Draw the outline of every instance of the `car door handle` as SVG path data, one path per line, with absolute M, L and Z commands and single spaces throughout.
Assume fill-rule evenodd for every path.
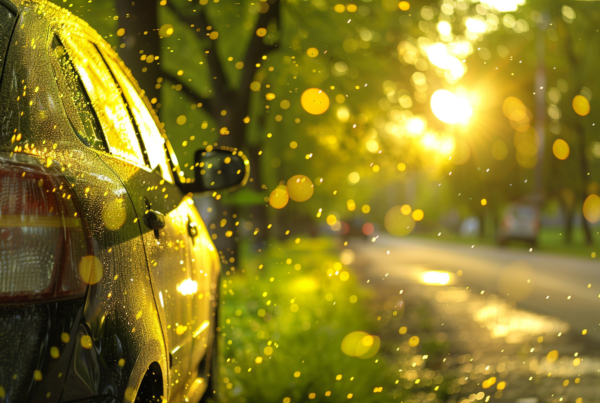
M 164 228 L 166 224 L 164 215 L 158 211 L 152 210 L 148 210 L 144 217 L 145 224 L 150 228 L 155 231 L 157 231 Z

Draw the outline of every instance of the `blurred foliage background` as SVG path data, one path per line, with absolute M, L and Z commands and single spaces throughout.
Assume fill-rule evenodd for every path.
M 589 220 L 581 219 L 583 201 L 599 192 L 597 167 L 600 150 L 594 121 L 597 113 L 590 102 L 596 89 L 597 52 L 590 52 L 598 38 L 595 27 L 600 16 L 593 2 L 578 2 L 569 6 L 557 1 L 413 1 L 379 0 L 344 3 L 322 0 L 216 1 L 150 0 L 131 2 L 54 0 L 89 22 L 117 49 L 157 109 L 182 165 L 191 169 L 195 150 L 217 143 L 241 148 L 250 157 L 253 171 L 250 186 L 234 195 L 213 195 L 249 223 L 244 230 L 229 219 L 222 228 L 214 227 L 218 245 L 235 250 L 234 239 L 245 231 L 262 243 L 271 235 L 282 239 L 292 228 L 296 233 L 361 232 L 363 223 L 373 224 L 369 236 L 384 233 L 384 218 L 390 207 L 407 204 L 425 213 L 421 223 L 410 223 L 416 233 L 456 235 L 464 219 L 476 217 L 480 237 L 494 238 L 505 207 L 512 201 L 531 201 L 542 206 L 548 226 L 558 229 L 565 244 L 581 233 L 590 245 L 594 234 Z M 302 203 L 290 202 L 280 211 L 269 207 L 268 196 L 278 186 L 297 174 L 306 175 L 315 185 L 315 196 Z M 302 107 L 300 96 L 307 88 L 318 88 L 326 94 L 330 105 L 324 114 L 313 115 Z M 432 111 L 432 94 L 447 89 L 452 97 L 440 98 L 442 114 Z M 572 104 L 577 96 L 588 110 L 584 117 L 577 113 Z M 225 209 L 219 202 L 213 206 L 216 216 Z M 222 239 L 227 230 L 233 233 L 232 239 Z M 508 98 L 519 101 L 510 109 Z M 562 152 L 559 159 L 553 147 Z

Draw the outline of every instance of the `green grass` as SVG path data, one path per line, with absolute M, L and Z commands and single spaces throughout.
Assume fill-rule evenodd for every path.
M 354 401 L 386 401 L 385 394 L 373 394 L 373 389 L 390 383 L 382 357 L 364 360 L 347 356 L 339 348 L 345 334 L 358 330 L 372 332 L 376 326 L 369 319 L 363 302 L 369 298 L 368 293 L 357 286 L 354 275 L 343 281 L 335 272 L 347 271 L 340 267 L 331 242 L 321 239 L 277 245 L 260 254 L 242 252 L 243 273 L 222 277 L 221 333 L 222 359 L 221 390 L 227 402 L 283 402 L 286 397 L 292 402 L 308 400 L 310 394 L 315 392 L 315 401 L 339 402 L 348 400 L 348 394 L 352 393 Z M 342 375 L 342 380 L 336 381 L 337 375 Z
M 396 315 L 384 327 L 376 302 L 378 295 L 373 293 L 374 289 L 358 284 L 355 275 L 339 263 L 339 254 L 332 241 L 324 238 L 304 239 L 298 244 L 292 242 L 274 244 L 261 253 L 254 253 L 243 247 L 240 256 L 241 265 L 237 274 L 223 275 L 221 281 L 221 308 L 219 336 L 221 353 L 220 371 L 217 381 L 221 401 L 246 403 L 255 402 L 348 402 L 350 393 L 353 402 L 366 402 L 402 401 L 411 393 L 431 393 L 437 384 L 433 383 L 407 386 L 399 375 L 399 368 L 414 369 L 411 361 L 415 354 L 435 354 L 435 346 L 431 347 L 426 341 L 434 337 L 420 334 L 423 343 L 416 347 L 409 346 L 410 334 L 399 336 L 398 331 L 402 315 Z M 341 351 L 341 341 L 347 335 L 355 330 L 381 336 L 381 347 L 378 353 L 367 359 L 351 357 Z M 426 314 L 420 315 L 418 321 L 428 320 Z M 384 387 L 382 392 L 374 393 L 375 388 Z M 392 307 L 387 315 L 392 316 Z

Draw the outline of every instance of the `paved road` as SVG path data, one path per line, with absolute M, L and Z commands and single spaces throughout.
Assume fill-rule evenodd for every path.
M 349 243 L 356 255 L 356 265 L 363 268 L 368 276 L 387 276 L 385 280 L 397 282 L 399 287 L 411 282 L 422 282 L 422 274 L 428 271 L 443 271 L 451 273 L 451 282 L 458 285 L 469 287 L 474 291 L 497 294 L 503 298 L 516 301 L 518 308 L 540 314 L 558 317 L 570 325 L 571 331 L 580 334 L 585 328 L 589 337 L 600 342 L 600 261 L 562 256 L 548 253 L 522 251 L 486 246 L 471 246 L 424 239 L 383 237 L 373 243 L 356 240 Z

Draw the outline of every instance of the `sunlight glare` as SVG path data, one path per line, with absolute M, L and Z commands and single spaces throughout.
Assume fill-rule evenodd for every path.
M 460 97 L 449 91 L 441 89 L 436 91 L 431 98 L 431 107 L 434 114 L 438 119 L 445 123 L 452 124 L 463 123 L 467 123 L 473 112 L 472 108 L 467 99 Z

